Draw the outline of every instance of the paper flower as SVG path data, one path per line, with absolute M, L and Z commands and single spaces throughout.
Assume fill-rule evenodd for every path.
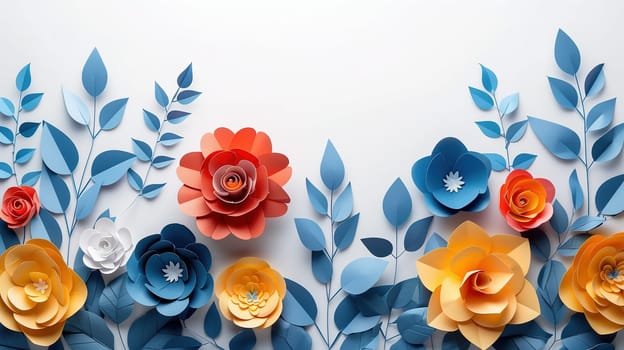
M 107 218 L 101 218 L 96 223 L 94 228 L 89 228 L 82 232 L 80 239 L 80 249 L 84 252 L 83 261 L 86 266 L 92 269 L 97 270 L 104 274 L 110 274 L 116 271 L 120 267 L 125 265 L 132 252 L 133 243 L 130 231 L 126 228 L 117 229 L 114 222 Z
M 520 232 L 535 228 L 547 221 L 553 216 L 553 208 L 552 203 L 555 193 L 555 189 L 553 185 L 549 180 L 541 178 L 533 178 L 531 174 L 524 170 L 516 169 L 509 173 L 505 183 L 501 186 L 499 207 L 508 224 L 515 230 Z
M 267 328 L 276 322 L 282 311 L 282 301 L 286 293 L 286 286 L 284 278 L 265 261 L 254 257 L 246 257 L 239 260 L 227 268 L 218 276 L 215 286 L 215 291 L 220 311 L 225 318 L 232 321 L 241 328 Z
M 418 259 L 416 265 L 421 280 L 427 289 L 433 292 L 428 307 L 427 321 L 430 326 L 448 332 L 459 330 L 466 339 L 481 349 L 485 349 L 492 345 L 502 333 L 506 324 L 523 324 L 535 318 L 540 314 L 539 302 L 534 287 L 525 278 L 531 261 L 529 241 L 519 236 L 501 234 L 490 237 L 482 228 L 468 220 L 456 228 L 450 236 L 447 247 L 435 249 Z
M 2 208 L 0 212 L 0 219 L 7 223 L 8 227 L 13 229 L 26 226 L 34 216 L 38 214 L 40 207 L 40 202 L 35 189 L 29 186 L 24 185 L 20 187 L 9 187 L 4 194 L 2 202 Z
M 211 255 L 207 247 L 195 241 L 193 233 L 186 227 L 180 224 L 169 224 L 162 229 L 161 233 L 148 236 L 139 241 L 127 264 L 128 279 L 126 284 L 128 292 L 133 299 L 140 304 L 151 307 L 155 306 L 157 311 L 164 316 L 177 316 L 186 311 L 192 311 L 205 305 L 212 296 L 213 288 L 213 280 L 209 272 L 211 264 Z
M 426 206 L 435 215 L 445 217 L 450 216 L 460 211 L 476 212 L 484 209 L 488 205 L 490 196 L 488 188 L 488 181 L 491 170 L 490 161 L 484 156 L 475 152 L 468 151 L 461 141 L 455 138 L 449 137 L 441 140 L 435 147 L 431 155 L 418 160 L 412 168 L 412 178 L 419 190 L 423 193 Z
M 610 334 L 624 329 L 624 231 L 608 237 L 593 235 L 581 245 L 571 265 L 565 274 L 561 282 L 559 294 L 564 304 L 573 311 L 584 313 L 588 322 L 595 331 L 600 334 Z
M 257 132 L 251 128 L 240 129 L 235 135 L 230 129 L 220 128 L 213 133 L 208 133 L 203 136 L 201 142 L 201 152 L 191 152 L 181 158 L 177 173 L 183 184 L 178 193 L 178 201 L 181 209 L 185 214 L 196 217 L 196 224 L 203 234 L 214 239 L 223 239 L 231 233 L 241 239 L 249 239 L 258 237 L 263 233 L 265 226 L 265 217 L 277 217 L 285 214 L 290 198 L 282 187 L 289 179 L 291 175 L 288 158 L 284 155 L 272 152 L 272 145 L 269 137 L 264 132 Z
M 23 333 L 33 343 L 40 346 L 50 346 L 60 338 L 66 320 L 79 310 L 86 301 L 87 291 L 85 284 L 76 273 L 67 266 L 59 250 L 47 240 L 33 239 L 22 245 L 16 245 L 9 248 L 0 256 L 0 323 L 10 330 Z

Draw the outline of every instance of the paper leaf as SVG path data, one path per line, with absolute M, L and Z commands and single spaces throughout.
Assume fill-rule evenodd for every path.
M 373 316 L 388 315 L 390 312 L 390 308 L 388 304 L 386 296 L 393 286 L 391 285 L 381 285 L 370 288 L 368 291 L 356 296 L 351 296 L 355 302 L 358 310 L 361 314 L 361 315 L 366 317 Z M 364 330 L 371 329 L 368 328 Z
M 442 343 L 442 350 L 469 350 L 471 343 L 458 331 L 453 332 L 447 332 L 444 336 Z
M 330 282 L 332 277 L 333 271 L 333 267 L 332 263 L 329 258 L 324 251 L 311 251 L 311 259 L 312 271 L 315 278 L 321 283 L 326 284 Z
M 48 170 L 48 169 L 44 164 L 41 175 L 39 195 L 42 206 L 49 210 L 51 212 L 57 214 L 61 214 L 65 212 L 69 205 L 71 196 L 70 195 L 69 189 L 63 179 L 58 175 Z
M 255 334 L 252 329 L 244 329 L 240 331 L 234 336 L 233 336 L 229 343 L 229 350 L 252 350 L 256 343 L 256 338 Z
M 22 99 L 21 106 L 23 110 L 27 112 L 36 109 L 37 107 L 40 103 L 44 94 L 42 93 L 31 93 L 33 94 L 28 94 L 23 97 Z
M 347 336 L 343 342 L 341 346 L 340 350 L 356 350 L 373 349 L 377 349 L 379 345 L 380 335 L 380 330 L 381 324 L 379 324 L 372 329 L 365 332 L 352 334 Z
M 587 126 L 587 131 L 598 131 L 602 130 L 607 127 L 612 123 L 614 113 L 616 98 L 613 98 L 597 104 L 588 112 L 586 124 Z
M 190 86 L 193 80 L 193 76 L 192 63 L 191 63 L 180 73 L 177 79 L 177 81 L 178 87 L 182 89 Z
M 220 335 L 222 328 L 222 323 L 218 308 L 216 302 L 213 302 L 207 312 L 204 319 L 204 332 L 209 338 L 216 339 Z
M 151 161 L 153 153 L 151 148 L 146 142 L 136 139 L 132 138 L 132 143 L 134 154 L 136 155 L 137 159 L 144 162 Z
M 21 182 L 21 185 L 33 186 L 36 184 L 40 177 L 41 173 L 41 171 L 33 171 L 27 173 L 23 175 Z
M 562 278 L 566 271 L 565 267 L 560 261 L 550 260 L 542 266 L 539 273 L 538 280 L 538 285 L 537 292 L 542 316 L 549 322 L 554 325 L 559 324 L 567 314 L 567 309 L 563 304 L 559 296 L 559 291 Z
M 372 316 L 365 316 L 360 313 L 358 313 L 351 321 L 342 331 L 343 334 L 348 335 L 358 333 L 365 332 L 371 329 L 377 325 L 381 318 L 382 317 L 378 315 Z
M 557 64 L 561 70 L 570 75 L 575 75 L 579 68 L 581 59 L 579 50 L 574 42 L 563 30 L 559 29 L 557 35 L 555 42 L 555 59 Z
M 158 141 L 160 144 L 166 147 L 174 146 L 175 145 L 182 141 L 183 137 L 174 133 L 169 133 L 169 132 L 161 135 Z
M 434 332 L 435 329 L 427 325 L 427 307 L 421 307 L 408 310 L 401 314 L 397 319 L 397 326 L 403 340 L 408 343 L 416 345 L 422 344 L 428 340 Z
M 519 95 L 518 93 L 514 93 L 514 94 L 504 97 L 501 101 L 499 105 L 499 109 L 501 113 L 502 117 L 510 114 L 516 111 L 519 105 Z
M 349 247 L 353 241 L 357 230 L 359 219 L 359 213 L 350 217 L 344 221 L 339 224 L 334 233 L 334 241 L 337 249 L 343 250 Z
M 352 296 L 347 296 L 342 299 L 336 308 L 334 315 L 334 322 L 338 330 L 341 331 L 354 319 L 359 312 L 356 303 Z
M 332 213 L 332 222 L 341 222 L 351 216 L 353 209 L 353 197 L 351 185 L 352 184 L 348 183 L 344 190 L 340 194 L 335 201 L 333 206 Z
M 312 340 L 309 334 L 305 330 L 304 328 L 290 324 L 282 320 L 278 320 L 276 324 L 271 327 L 271 343 L 274 350 L 312 350 Z
M 45 209 L 40 209 L 39 214 L 32 219 L 30 223 L 30 230 L 32 239 L 38 238 L 47 240 L 51 242 L 55 245 L 60 248 L 62 244 L 62 232 L 60 227 L 58 223 L 55 218 L 51 215 L 49 211 Z
M 381 238 L 373 237 L 368 238 L 362 238 L 361 241 L 368 250 L 372 254 L 377 257 L 383 258 L 392 254 L 393 246 L 391 242 L 385 239 Z
M 301 218 L 296 218 L 295 221 L 296 229 L 298 233 L 300 240 L 305 247 L 310 250 L 315 251 L 320 251 L 324 249 L 326 245 L 325 237 L 323 232 L 319 225 L 315 222 L 309 219 Z
M 584 196 L 583 191 L 580 184 L 576 170 L 575 168 L 570 175 L 569 180 L 569 185 L 571 193 L 574 210 L 578 210 L 582 207 L 584 200 Z
M 20 242 L 17 237 L 15 232 L 13 229 L 9 228 L 7 224 L 0 219 L 0 254 L 10 247 L 15 245 L 20 244 Z
M 532 129 L 542 144 L 555 156 L 561 159 L 567 160 L 576 159 L 580 150 L 580 140 L 577 134 L 567 127 L 545 120 L 529 116 L 528 119 Z
M 0 126 L 0 143 L 3 144 L 8 145 L 13 144 L 14 140 L 14 135 L 12 130 L 6 127 L 2 126 Z
M 603 71 L 604 64 L 599 64 L 593 68 L 587 75 L 585 80 L 584 87 L 586 97 L 592 97 L 598 94 L 604 87 L 605 83 L 604 70 Z
M 26 65 L 18 72 L 18 73 L 16 77 L 16 82 L 15 80 L 17 90 L 21 92 L 25 91 L 29 88 L 31 84 L 31 80 L 30 63 Z
M 116 324 L 119 324 L 125 321 L 131 314 L 133 310 L 134 301 L 130 296 L 125 286 L 127 277 L 126 274 L 122 274 L 109 283 L 103 290 L 98 301 L 101 312 L 112 321 Z
M 375 258 L 364 257 L 362 258 L 358 258 L 347 265 L 342 272 L 341 277 L 341 286 L 344 291 L 349 294 L 355 295 L 363 293 L 373 286 L 381 277 L 388 263 L 387 261 Z
M 469 91 L 472 99 L 475 104 L 479 108 L 486 111 L 492 109 L 494 105 L 494 101 L 493 100 L 488 93 L 482 90 L 473 87 L 469 87 Z
M 163 331 L 158 334 L 147 343 L 143 349 L 144 350 L 182 350 L 180 349 L 189 350 L 198 350 L 202 345 L 200 342 L 190 337 L 186 336 L 169 334 L 170 332 Z
M 169 103 L 169 99 L 166 93 L 160 85 L 156 82 L 155 83 L 155 98 L 157 102 L 162 108 L 166 108 L 167 107 Z
M 152 161 L 153 168 L 160 169 L 167 167 L 176 159 L 168 156 L 159 155 L 161 156 L 156 156 Z
M 562 108 L 569 110 L 575 110 L 578 103 L 578 96 L 575 88 L 570 84 L 560 79 L 552 77 L 548 77 L 549 84 L 553 95 L 555 99 Z
M 396 227 L 401 226 L 407 219 L 411 213 L 412 207 L 412 201 L 408 190 L 400 178 L 397 178 L 390 187 L 384 196 L 383 203 L 383 209 L 385 217 L 390 224 Z
M 0 97 L 0 114 L 1 114 L 8 117 L 14 117 L 15 109 L 15 108 L 12 102 L 8 99 L 4 97 Z
M 527 169 L 532 165 L 535 160 L 537 156 L 533 154 L 523 153 L 519 153 L 514 159 L 512 163 L 512 168 L 517 169 L 522 169 L 526 170 Z
M 113 184 L 122 178 L 130 168 L 137 157 L 133 154 L 128 152 L 117 150 L 108 150 L 99 154 L 94 158 L 91 169 L 92 180 L 104 186 Z
M 0 179 L 6 179 L 12 176 L 13 174 L 13 170 L 11 166 L 7 163 L 3 162 L 0 162 Z
M 557 251 L 560 255 L 565 256 L 571 257 L 575 256 L 579 248 L 590 236 L 589 234 L 578 234 L 573 236 L 565 242 L 559 247 Z
M 501 336 L 493 345 L 494 348 L 498 350 L 538 350 L 543 349 L 552 335 L 541 328 L 539 324 L 534 321 L 530 321 L 530 322 L 518 325 L 511 324 L 506 326 Z
M 191 103 L 197 99 L 201 94 L 201 92 L 192 90 L 182 90 L 178 95 L 176 99 L 180 104 L 187 105 Z
M 326 187 L 330 190 L 336 190 L 342 183 L 344 179 L 345 171 L 343 163 L 337 151 L 331 141 L 328 140 L 322 159 L 320 169 L 321 178 Z
M 81 309 L 73 316 L 67 320 L 64 330 L 64 339 L 72 349 L 84 350 L 93 349 L 114 349 L 114 336 L 103 319 L 94 313 Z
M 436 248 L 446 247 L 448 243 L 445 239 L 438 234 L 434 232 L 430 237 L 425 247 L 425 254 Z
M 78 249 L 77 249 L 75 258 L 74 259 L 74 264 L 73 269 L 83 281 L 84 281 L 88 280 L 89 276 L 94 272 L 84 264 L 83 260 L 84 254 L 82 250 Z
M 171 123 L 174 124 L 178 124 L 184 121 L 191 113 L 177 110 L 172 110 L 167 113 L 166 120 Z
M 91 273 L 88 278 L 85 282 L 88 290 L 87 297 L 84 306 L 85 309 L 99 316 L 104 316 L 100 310 L 99 301 L 99 297 L 102 293 L 105 287 L 104 281 L 101 272 L 97 270 Z
M 19 125 L 19 134 L 27 138 L 33 136 L 34 134 L 37 130 L 40 124 L 39 122 L 25 122 Z
M 63 97 L 66 110 L 70 117 L 76 122 L 82 125 L 86 126 L 90 124 L 90 113 L 88 108 L 81 98 L 74 94 L 70 91 L 68 89 L 62 88 Z
M 482 84 L 485 89 L 491 93 L 494 93 L 497 88 L 498 81 L 496 76 L 494 72 L 488 68 L 481 64 L 480 64 L 482 72 Z
M 106 68 L 98 51 L 95 47 L 86 62 L 83 68 L 82 75 L 82 81 L 84 89 L 92 96 L 95 97 L 99 96 L 105 88 L 107 83 L 107 73 Z
M 518 122 L 517 122 L 510 125 L 507 131 L 506 137 L 506 141 L 509 143 L 514 143 L 519 141 L 524 135 L 526 131 L 528 122 L 527 120 L 523 120 Z
M 170 318 L 163 316 L 155 309 L 151 309 L 144 315 L 136 319 L 132 324 L 129 329 L 127 337 L 127 343 L 130 350 L 140 350 L 155 336 L 159 333 L 160 329 L 166 325 L 170 320 Z
M 386 296 L 388 306 L 394 309 L 401 309 L 405 308 L 410 304 L 416 307 L 427 306 L 431 295 L 431 292 L 426 289 L 418 277 L 401 281 L 392 287 Z
M 108 103 L 102 108 L 100 113 L 99 120 L 100 128 L 103 130 L 111 130 L 117 127 L 121 123 L 125 110 L 127 104 L 128 98 L 124 98 L 115 100 Z
M 501 171 L 507 169 L 507 165 L 506 161 L 504 157 L 498 154 L 494 153 L 485 153 L 483 154 L 490 162 L 491 168 L 495 171 Z
M 160 183 L 156 184 L 151 184 L 144 186 L 141 192 L 141 196 L 145 198 L 150 199 L 154 198 L 159 195 L 166 183 Z
M 551 250 L 550 242 L 547 235 L 540 229 L 533 229 L 531 230 L 522 232 L 521 235 L 529 240 L 531 251 L 531 255 L 537 257 L 542 260 L 548 260 L 550 256 Z
M 319 214 L 323 215 L 327 215 L 328 209 L 328 203 L 327 199 L 323 193 L 316 187 L 310 182 L 308 178 L 306 178 L 306 189 L 308 196 L 308 198 L 313 207 Z
M 90 215 L 93 210 L 99 194 L 101 188 L 100 184 L 96 182 L 89 187 L 78 197 L 76 207 L 76 220 L 78 221 L 82 220 L 86 218 Z
M 550 224 L 555 231 L 560 235 L 567 231 L 568 223 L 568 216 L 565 210 L 558 200 L 553 201 L 553 215 L 550 220 Z
M 37 149 L 31 148 L 23 148 L 25 149 L 21 149 L 16 153 L 15 158 L 15 162 L 18 164 L 24 164 L 31 160 L 36 150 Z
M 284 320 L 294 325 L 305 327 L 313 325 L 316 319 L 318 311 L 314 298 L 309 291 L 299 284 L 289 279 L 285 279 L 286 283 L 287 291 L 286 295 L 283 300 L 283 310 L 281 316 Z
M 433 215 L 425 218 L 418 220 L 412 223 L 408 228 L 405 235 L 404 240 L 404 249 L 411 252 L 415 251 L 421 248 L 425 241 L 433 220 Z
M 596 216 L 581 216 L 574 221 L 570 226 L 569 230 L 573 232 L 588 232 L 602 225 L 606 219 L 602 217 Z
M 75 169 L 78 163 L 79 158 L 78 151 L 71 139 L 60 130 L 49 123 L 44 121 L 42 126 L 41 145 L 40 149 L 41 153 L 41 157 L 45 165 L 53 172 L 60 175 L 70 175 Z
M 602 184 L 601 184 L 596 192 L 595 200 L 597 209 L 601 215 L 609 215 L 614 216 L 624 211 L 624 175 L 618 175 L 607 180 Z
M 477 121 L 476 124 L 484 135 L 490 138 L 497 139 L 495 138 L 501 137 L 501 133 L 500 126 L 496 123 L 492 121 Z
M 591 349 L 596 345 L 603 343 L 611 343 L 617 334 L 600 335 L 595 332 L 588 323 L 585 317 L 582 313 L 576 313 L 571 316 L 569 321 L 563 330 L 561 336 L 561 340 L 564 346 L 569 350 L 580 350 Z
M 143 114 L 144 122 L 149 130 L 154 131 L 152 132 L 157 132 L 159 131 L 161 126 L 160 123 L 160 119 L 154 114 L 144 109 L 143 110 Z
M 595 142 L 592 147 L 592 158 L 597 162 L 606 162 L 615 159 L 622 151 L 624 144 L 624 123 L 621 123 L 610 129 L 598 139 Z
M 143 188 L 143 181 L 141 177 L 137 172 L 132 169 L 128 169 L 127 176 L 128 181 L 131 188 L 138 192 L 139 191 Z

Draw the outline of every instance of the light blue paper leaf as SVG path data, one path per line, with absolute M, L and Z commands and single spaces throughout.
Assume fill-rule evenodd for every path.
M 529 116 L 528 119 L 532 129 L 540 141 L 552 154 L 558 158 L 566 160 L 576 159 L 580 150 L 580 140 L 577 134 L 567 127 L 545 120 Z
M 31 111 L 37 108 L 44 94 L 42 93 L 33 93 L 31 94 L 25 95 L 22 99 L 21 106 L 24 111 Z
M 433 221 L 433 216 L 429 216 L 414 222 L 409 226 L 406 232 L 404 239 L 404 249 L 411 252 L 415 251 L 421 248 L 425 241 L 429 230 Z
M 283 310 L 281 316 L 284 320 L 294 325 L 305 327 L 313 325 L 316 319 L 318 311 L 314 298 L 309 291 L 299 284 L 289 279 L 285 279 L 286 283 L 287 291 L 286 295 L 283 300 Z
M 30 63 L 26 65 L 18 72 L 18 73 L 16 77 L 16 87 L 18 91 L 23 92 L 27 90 L 30 86 L 31 84 L 31 80 Z
M 161 135 L 158 141 L 160 144 L 166 147 L 174 146 L 175 145 L 182 141 L 183 137 L 179 135 L 172 133 L 168 132 Z
M 546 344 L 552 335 L 541 328 L 539 324 L 534 321 L 530 321 L 530 322 L 518 325 L 507 325 L 504 330 L 500 338 L 494 343 L 493 347 L 497 350 L 539 350 L 544 349 Z
M 487 158 L 490 162 L 491 166 L 494 171 L 501 171 L 507 169 L 507 164 L 505 158 L 499 154 L 493 153 L 484 153 L 483 155 L 487 157 Z
M 80 124 L 85 126 L 90 124 L 90 113 L 88 108 L 81 98 L 74 94 L 70 91 L 68 89 L 62 88 L 63 97 L 66 110 L 70 117 L 76 122 Z
M 506 137 L 506 141 L 510 143 L 514 143 L 519 141 L 524 135 L 526 131 L 528 122 L 527 120 L 523 120 L 518 122 L 517 122 L 510 125 L 507 131 Z
M 343 163 L 337 151 L 331 141 L 328 139 L 321 163 L 320 169 L 321 179 L 327 188 L 332 191 L 337 189 L 342 183 L 344 179 L 345 171 Z
M 101 130 L 111 130 L 117 127 L 121 123 L 125 110 L 127 104 L 128 98 L 122 98 L 110 102 L 105 105 L 101 110 L 99 117 L 99 122 Z
M 19 125 L 19 134 L 27 138 L 33 136 L 34 134 L 37 130 L 40 124 L 39 122 L 25 122 Z
M 623 211 L 624 211 L 624 175 L 618 175 L 607 180 L 602 184 L 601 184 L 596 192 L 595 203 L 596 201 L 596 206 L 601 215 L 617 215 Z
M 273 350 L 312 350 L 312 340 L 310 336 L 304 328 L 290 324 L 282 320 L 278 320 L 276 324 L 271 327 L 271 343 L 273 347 Z
M 578 103 L 578 95 L 575 88 L 570 84 L 560 79 L 552 77 L 548 77 L 549 82 L 552 94 L 561 107 L 568 110 L 575 110 Z
M 369 330 L 376 326 L 381 319 L 381 315 L 369 316 L 365 316 L 361 314 L 363 313 L 358 313 L 351 321 L 342 331 L 343 334 L 347 335 L 364 332 Z
M 115 183 L 123 177 L 134 162 L 137 157 L 133 154 L 128 152 L 117 150 L 108 150 L 99 154 L 94 158 L 91 169 L 92 180 L 104 186 L 107 186 Z
M 255 334 L 252 329 L 243 329 L 234 336 L 231 339 L 229 343 L 229 350 L 252 350 L 256 343 L 256 338 Z
M 119 324 L 125 321 L 131 314 L 133 309 L 134 301 L 129 295 L 125 285 L 127 277 L 126 274 L 122 274 L 109 283 L 103 290 L 98 301 L 101 312 L 112 321 L 116 324 Z
M 408 343 L 416 345 L 425 343 L 431 336 L 434 333 L 435 329 L 427 325 L 427 307 L 421 307 L 405 311 L 397 319 L 397 326 L 403 340 Z
M 425 254 L 431 251 L 431 250 L 447 246 L 448 242 L 442 237 L 439 234 L 434 232 L 430 237 L 425 247 Z
M 581 216 L 574 221 L 570 226 L 569 230 L 573 232 L 588 232 L 600 226 L 605 222 L 605 218 L 597 216 Z
M 144 187 L 141 192 L 141 196 L 145 198 L 150 199 L 154 198 L 159 195 L 166 183 L 159 183 L 157 184 L 151 184 L 144 186 Z
M 499 109 L 501 113 L 502 117 L 510 114 L 516 111 L 519 105 L 519 95 L 518 93 L 514 93 L 514 94 L 504 97 L 501 101 L 499 105 Z
M 526 170 L 527 169 L 532 165 L 535 160 L 537 156 L 533 154 L 523 153 L 519 153 L 514 159 L 512 163 L 512 168 L 517 169 L 522 169 Z
M 201 92 L 192 90 L 182 90 L 178 95 L 176 99 L 180 104 L 187 105 L 191 103 L 197 99 L 201 94 Z
M 323 193 L 306 178 L 306 189 L 308 196 L 308 198 L 313 207 L 319 214 L 323 215 L 327 215 L 328 209 L 328 203 L 327 199 Z
M 351 183 L 348 183 L 344 190 L 340 194 L 335 201 L 333 206 L 332 213 L 332 222 L 341 222 L 351 216 L 353 209 L 353 196 L 352 192 Z
M 365 257 L 361 258 L 358 258 L 347 265 L 342 272 L 341 277 L 341 287 L 346 293 L 354 295 L 362 294 L 374 285 L 381 277 L 388 263 L 387 261 L 375 258 Z
M 132 138 L 132 143 L 134 154 L 136 155 L 137 159 L 144 162 L 151 161 L 152 155 L 153 155 L 151 147 L 145 142 L 137 139 Z
M 379 324 L 372 329 L 365 332 L 352 334 L 347 336 L 341 345 L 340 350 L 372 350 L 377 349 L 379 345 L 380 335 L 380 328 L 381 324 Z
M 32 219 L 30 223 L 30 230 L 32 239 L 38 238 L 47 240 L 51 242 L 55 245 L 60 248 L 62 243 L 62 232 L 60 227 L 58 223 L 54 217 L 45 209 L 40 209 L 39 214 Z
M 184 121 L 191 113 L 183 111 L 175 110 L 173 110 L 168 112 L 166 117 L 167 121 L 173 124 L 178 124 Z
M 592 147 L 592 158 L 597 162 L 606 162 L 615 159 L 621 152 L 624 145 L 624 123 L 621 123 L 610 129 L 597 140 L 595 142 Z
M 41 171 L 33 171 L 27 173 L 23 175 L 21 182 L 21 185 L 33 186 L 36 184 L 40 177 L 41 173 Z
M 42 168 L 40 183 L 39 195 L 42 206 L 49 210 L 51 212 L 57 214 L 61 214 L 65 212 L 69 205 L 71 196 L 70 195 L 69 189 L 63 179 L 58 175 L 51 171 L 44 165 Z
M 204 319 L 204 332 L 208 337 L 213 339 L 217 338 L 220 334 L 222 329 L 222 323 L 218 308 L 216 302 L 213 302 L 207 312 Z
M 481 64 L 480 64 L 482 72 L 482 84 L 485 89 L 491 93 L 494 93 L 497 88 L 497 84 L 498 84 L 497 78 L 494 72 L 488 68 Z
M 82 75 L 82 81 L 84 89 L 92 96 L 95 97 L 99 96 L 105 88 L 107 83 L 107 73 L 106 68 L 98 51 L 95 47 L 86 62 L 83 68 Z
M 615 108 L 616 98 L 613 98 L 597 104 L 590 110 L 587 116 L 587 131 L 599 131 L 604 129 L 608 127 L 612 123 Z
M 493 108 L 494 104 L 493 100 L 488 93 L 482 90 L 473 87 L 469 87 L 469 91 L 472 99 L 475 104 L 482 110 L 489 110 Z
M 368 250 L 372 254 L 377 257 L 383 258 L 392 254 L 393 246 L 391 242 L 383 238 L 371 237 L 363 238 L 362 237 L 361 241 Z
M 402 180 L 398 177 L 384 195 L 383 204 L 383 209 L 385 217 L 390 224 L 396 227 L 401 226 L 407 219 L 411 213 L 412 207 L 412 202 L 410 194 Z
M 569 350 L 582 350 L 591 349 L 595 346 L 602 343 L 611 343 L 617 334 L 600 335 L 595 332 L 588 323 L 585 317 L 582 313 L 575 313 L 570 318 L 569 322 L 563 330 L 561 336 L 561 340 L 564 346 Z
M 333 267 L 332 263 L 329 258 L 324 251 L 311 251 L 311 261 L 312 271 L 315 278 L 321 283 L 326 284 L 330 282 L 332 277 L 333 271 Z
M 15 109 L 15 108 L 12 102 L 8 99 L 4 97 L 0 97 L 0 114 L 1 114 L 7 117 L 14 117 Z
M 575 256 L 579 248 L 590 236 L 589 234 L 578 234 L 573 236 L 569 239 L 557 250 L 560 255 L 565 256 L 571 257 Z
M 325 237 L 323 232 L 320 226 L 315 222 L 309 219 L 303 218 L 296 218 L 295 221 L 296 229 L 298 233 L 300 240 L 304 246 L 308 249 L 312 251 L 320 251 L 324 249 L 326 245 Z
M 176 159 L 168 156 L 159 155 L 161 156 L 156 156 L 152 161 L 153 168 L 160 169 L 167 167 Z
M 14 140 L 14 135 L 12 130 L 6 127 L 2 126 L 0 126 L 0 143 L 3 144 L 8 145 L 13 144 Z
M 391 288 L 386 297 L 388 306 L 394 309 L 402 309 L 410 307 L 420 307 L 428 305 L 431 293 L 422 283 L 418 277 L 401 281 Z
M 127 178 L 130 186 L 137 192 L 141 190 L 143 186 L 143 181 L 141 177 L 137 172 L 132 169 L 128 169 Z
M 563 30 L 559 29 L 557 35 L 555 42 L 555 59 L 557 64 L 561 70 L 570 75 L 575 75 L 579 68 L 581 59 L 579 50 L 574 42 Z
M 78 221 L 82 220 L 86 218 L 90 215 L 93 210 L 99 194 L 101 188 L 100 184 L 96 182 L 89 187 L 78 197 L 76 207 L 76 220 Z
M 81 309 L 73 316 L 67 320 L 64 330 L 64 338 L 72 350 L 87 350 L 114 349 L 114 336 L 103 319 L 94 313 Z
M 543 231 L 539 229 L 534 229 L 522 232 L 521 235 L 529 240 L 531 251 L 532 256 L 538 257 L 540 259 L 545 261 L 549 259 L 551 248 L 549 239 Z
M 537 292 L 542 316 L 549 322 L 554 325 L 559 324 L 565 317 L 567 313 L 567 309 L 562 302 L 559 296 L 559 287 L 566 270 L 565 266 L 561 262 L 554 260 L 549 260 L 540 270 L 538 280 L 538 285 Z
M 152 338 L 158 334 L 161 329 L 170 321 L 170 318 L 163 316 L 155 309 L 151 309 L 144 315 L 136 319 L 129 328 L 127 338 L 127 343 L 130 350 L 141 350 Z
M 42 159 L 45 165 L 53 172 L 60 175 L 70 175 L 76 169 L 79 159 L 78 150 L 72 141 L 68 136 L 48 122 L 44 121 L 42 126 L 41 145 L 40 150 Z
M 578 210 L 582 207 L 584 200 L 584 194 L 579 181 L 576 169 L 574 169 L 569 177 L 569 185 L 571 193 L 574 210 Z
M 476 124 L 484 135 L 490 138 L 496 139 L 495 138 L 501 137 L 501 133 L 500 126 L 496 123 L 492 121 L 477 121 Z
M 156 82 L 155 83 L 155 98 L 157 102 L 162 108 L 166 108 L 168 106 L 169 102 L 169 98 L 163 88 Z
M 11 166 L 7 163 L 3 162 L 0 162 L 0 179 L 6 179 L 12 176 L 13 174 L 13 170 Z
M 568 223 L 568 216 L 565 210 L 558 200 L 555 200 L 553 204 L 553 214 L 550 220 L 550 224 L 555 231 L 560 235 L 567 231 Z
M 177 79 L 177 81 L 178 87 L 182 89 L 186 88 L 190 86 L 193 80 L 193 76 L 192 63 L 191 63 L 180 73 Z
M 592 97 L 598 94 L 604 87 L 605 83 L 604 70 L 603 71 L 604 64 L 599 64 L 593 68 L 587 75 L 585 80 L 584 87 L 586 97 Z
M 143 114 L 144 122 L 150 131 L 157 132 L 159 131 L 161 126 L 160 123 L 160 119 L 154 114 L 144 109 L 143 110 Z
M 35 153 L 36 149 L 32 148 L 23 148 L 25 149 L 21 149 L 16 153 L 15 158 L 15 162 L 18 164 L 23 164 L 29 161 Z
M 466 338 L 458 331 L 453 332 L 447 332 L 444 336 L 442 344 L 442 350 L 468 350 L 470 347 L 470 342 L 466 340 Z
M 334 233 L 334 240 L 337 249 L 343 250 L 349 247 L 353 241 L 356 233 L 359 220 L 359 213 L 350 217 L 344 221 L 339 224 Z

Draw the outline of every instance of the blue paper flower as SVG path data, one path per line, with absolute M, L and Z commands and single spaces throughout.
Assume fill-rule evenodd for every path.
M 207 304 L 213 293 L 214 282 L 212 276 L 208 272 L 211 265 L 211 255 L 207 247 L 195 241 L 193 233 L 186 227 L 180 224 L 169 224 L 162 229 L 161 233 L 148 236 L 139 241 L 134 252 L 127 263 L 128 278 L 126 286 L 129 293 L 136 302 L 146 306 L 155 306 L 157 311 L 164 316 L 175 316 L 183 313 L 187 317 L 191 315 L 193 311 Z
M 412 178 L 418 188 L 424 195 L 425 203 L 430 211 L 435 215 L 445 217 L 450 216 L 460 211 L 476 212 L 485 209 L 489 202 L 488 180 L 491 172 L 491 166 L 489 160 L 483 155 L 479 153 L 468 151 L 464 144 L 456 138 L 448 137 L 438 142 L 431 155 L 418 160 L 412 168 Z

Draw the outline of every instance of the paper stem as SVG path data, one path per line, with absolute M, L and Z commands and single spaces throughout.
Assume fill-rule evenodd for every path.
M 495 105 L 499 119 L 501 130 L 501 135 L 505 144 L 505 148 L 507 164 L 506 167 L 509 172 L 511 169 L 511 163 L 509 149 L 509 142 L 507 141 L 506 132 L 504 124 L 503 117 L 504 117 L 501 112 L 499 106 L 495 93 L 492 93 L 492 95 Z
M 19 185 L 19 180 L 16 167 L 16 146 L 17 138 L 19 131 L 19 123 L 20 113 L 22 110 L 21 106 L 22 96 L 23 94 L 20 90 L 18 104 L 18 108 L 16 116 L 14 118 L 15 123 L 14 134 L 14 138 L 12 144 L 12 154 L 13 174 L 15 178 L 16 184 L 18 187 Z
M 588 147 L 587 136 L 588 132 L 587 127 L 587 120 L 585 106 L 584 101 L 585 99 L 582 95 L 582 91 L 579 83 L 578 76 L 575 74 L 574 76 L 579 97 L 581 97 L 581 111 L 580 111 L 583 122 L 583 140 L 584 154 L 583 163 L 585 170 L 585 179 L 587 202 L 587 214 L 589 217 L 591 208 L 590 193 L 590 173 L 589 175 L 590 168 L 588 154 Z
M 124 350 L 127 350 L 126 346 L 123 340 L 124 338 L 121 332 L 120 325 L 118 322 L 116 326 L 118 332 L 120 341 L 122 346 Z

